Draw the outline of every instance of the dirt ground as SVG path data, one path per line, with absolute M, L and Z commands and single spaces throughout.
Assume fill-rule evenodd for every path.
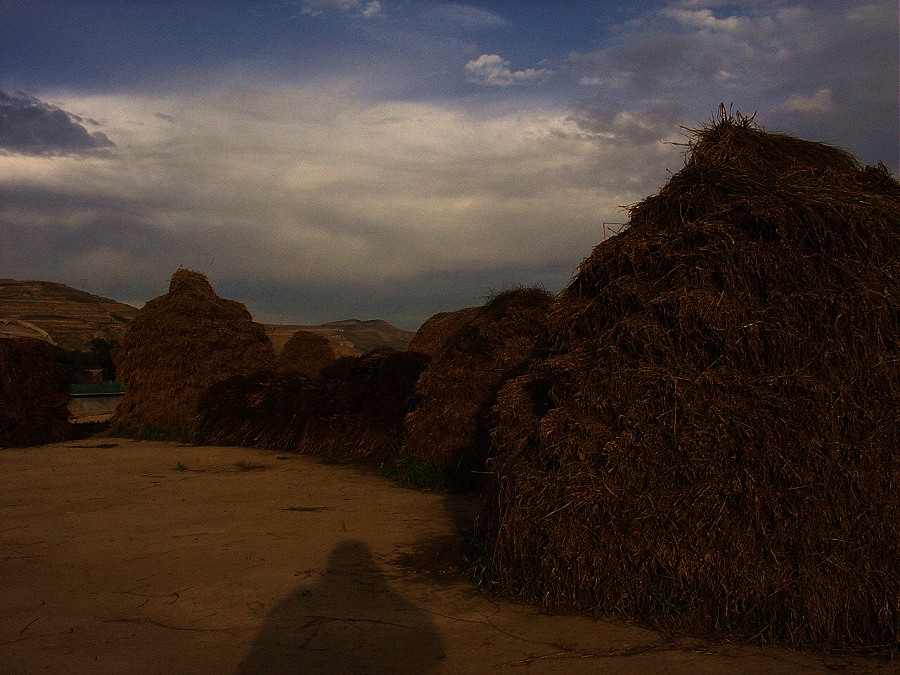
M 240 448 L 201 447 L 94 437 L 64 444 L 0 451 L 0 672 L 6 673 L 486 673 L 775 673 L 888 671 L 892 666 L 861 658 L 672 639 L 640 627 L 573 617 L 544 615 L 526 605 L 495 601 L 478 592 L 459 571 L 460 535 L 471 523 L 472 505 L 468 499 L 402 488 L 372 469 L 325 464 L 313 458 Z

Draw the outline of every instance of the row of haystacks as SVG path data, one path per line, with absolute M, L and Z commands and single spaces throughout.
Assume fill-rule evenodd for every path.
M 71 369 L 66 361 L 66 354 L 64 350 L 44 340 L 28 337 L 0 338 L 0 447 L 21 447 L 61 441 L 66 439 L 71 431 L 68 406 L 70 395 Z
M 416 384 L 416 406 L 406 418 L 400 461 L 414 463 L 426 472 L 444 474 L 448 483 L 471 485 L 481 472 L 489 452 L 488 417 L 501 384 L 531 357 L 538 338 L 545 330 L 544 318 L 553 296 L 542 288 L 516 288 L 497 293 L 484 306 L 438 315 L 424 324 L 410 345 L 410 350 L 430 349 L 433 357 Z
M 116 432 L 139 437 L 169 438 L 219 444 L 235 444 L 319 454 L 349 459 L 382 459 L 396 449 L 413 397 L 415 384 L 428 358 L 421 354 L 383 350 L 337 360 L 327 339 L 311 332 L 296 332 L 277 360 L 262 326 L 253 321 L 243 304 L 218 298 L 204 274 L 180 268 L 172 277 L 169 293 L 147 303 L 130 325 L 114 355 L 119 379 L 128 388 L 110 423 Z
M 485 490 L 478 524 L 496 589 L 553 610 L 642 619 L 664 629 L 746 636 L 796 645 L 897 649 L 900 629 L 900 183 L 882 166 L 861 168 L 850 154 L 832 147 L 763 131 L 747 117 L 724 115 L 694 135 L 685 165 L 659 192 L 631 208 L 628 230 L 598 245 L 549 309 L 539 358 L 500 391 L 492 425 L 491 483 Z
M 303 375 L 266 370 L 244 375 L 233 375 L 213 384 L 201 395 L 191 433 L 191 441 L 202 444 L 246 446 L 280 450 L 290 449 L 291 430 L 302 424 L 313 415 L 315 380 Z
M 325 455 L 338 459 L 414 464 L 420 471 L 441 475 L 440 484 L 465 484 L 484 463 L 487 452 L 486 418 L 501 382 L 530 356 L 537 336 L 542 330 L 542 317 L 553 296 L 541 289 L 520 288 L 500 293 L 483 306 L 437 316 L 423 325 L 408 351 L 378 350 L 356 357 L 344 357 L 318 369 L 289 367 L 301 360 L 289 347 L 296 341 L 305 356 L 312 352 L 323 353 L 328 342 L 311 332 L 296 336 L 287 344 L 276 369 L 225 378 L 209 387 L 198 401 L 191 438 L 194 442 L 225 445 L 248 445 L 276 450 Z M 419 349 L 436 352 L 435 358 Z
M 274 368 L 274 352 L 263 327 L 253 321 L 243 303 L 219 298 L 204 274 L 186 269 L 178 269 L 172 276 L 168 293 L 146 303 L 128 327 L 114 355 L 118 380 L 127 386 L 126 393 L 109 423 L 121 432 L 142 437 L 164 437 L 184 439 L 190 436 L 200 398 L 209 386 L 222 379 Z
M 245 445 L 276 450 L 328 456 L 334 459 L 384 461 L 395 451 L 403 432 L 403 422 L 412 404 L 415 384 L 428 358 L 420 354 L 384 349 L 353 357 L 344 357 L 323 368 L 316 379 L 295 373 L 262 372 L 229 378 L 212 386 L 200 402 L 193 438 L 195 442 L 224 445 Z

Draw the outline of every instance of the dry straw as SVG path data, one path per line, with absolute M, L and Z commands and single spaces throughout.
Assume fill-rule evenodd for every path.
M 254 322 L 243 303 L 219 298 L 203 273 L 180 268 L 172 276 L 168 293 L 146 303 L 128 327 L 114 355 L 118 378 L 128 388 L 111 421 L 112 426 L 130 435 L 190 438 L 200 397 L 208 387 L 221 379 L 272 368 L 275 354 L 262 326 Z
M 448 482 L 467 484 L 474 478 L 472 472 L 483 468 L 488 446 L 487 417 L 500 385 L 532 355 L 537 336 L 543 331 L 545 314 L 553 295 L 541 288 L 516 288 L 499 293 L 476 311 L 464 310 L 454 315 L 439 315 L 425 324 L 420 331 L 433 332 L 435 336 L 423 341 L 418 333 L 410 349 L 423 344 L 443 345 L 422 374 L 416 387 L 416 408 L 407 416 L 402 454 L 404 460 L 412 460 L 424 469 L 445 471 Z M 431 330 L 439 318 L 438 330 Z
M 409 351 L 420 353 L 433 357 L 438 356 L 461 329 L 470 323 L 480 311 L 481 307 L 470 307 L 450 312 L 441 312 L 431 317 L 421 325 L 410 342 L 408 347 Z
M 294 373 L 262 372 L 230 378 L 211 387 L 201 401 L 194 440 L 206 443 L 248 445 L 276 450 L 328 456 L 336 460 L 385 460 L 396 448 L 402 435 L 404 418 L 410 409 L 416 382 L 428 358 L 420 354 L 387 350 L 377 350 L 362 356 L 342 358 L 323 368 L 316 379 Z
M 659 192 L 631 208 L 628 230 L 598 245 L 551 307 L 539 360 L 501 390 L 494 412 L 492 482 L 485 494 L 479 525 L 488 553 L 485 562 L 498 589 L 533 600 L 544 608 L 641 619 L 670 630 L 707 632 L 793 644 L 896 650 L 900 633 L 900 452 L 900 184 L 883 166 L 863 168 L 843 150 L 761 130 L 751 119 L 723 114 L 709 126 L 694 133 L 685 165 Z
M 297 440 L 297 447 L 303 452 L 310 454 L 324 454 L 336 459 L 385 461 L 396 450 L 402 438 L 405 418 L 413 404 L 416 383 L 429 360 L 427 356 L 413 352 L 379 349 L 358 357 L 345 357 L 324 369 L 320 375 L 316 415 L 308 421 Z
M 192 438 L 193 442 L 220 445 L 239 445 L 279 450 L 296 450 L 295 434 L 315 412 L 314 405 L 316 386 L 314 379 L 295 373 L 281 373 L 269 370 L 245 375 L 236 375 L 215 383 L 201 396 Z
M 65 353 L 62 349 L 43 340 L 27 337 L 15 338 L 0 338 L 0 447 L 18 447 L 63 441 L 71 431 L 68 406 L 71 371 L 65 360 Z
M 328 339 L 321 335 L 308 331 L 301 330 L 294 333 L 287 342 L 277 360 L 277 369 L 282 372 L 316 377 L 322 369 L 336 360 L 335 354 Z

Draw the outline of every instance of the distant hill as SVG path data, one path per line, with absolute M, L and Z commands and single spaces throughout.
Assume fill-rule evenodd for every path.
M 295 332 L 302 330 L 316 333 L 329 339 L 337 356 L 346 356 L 363 354 L 377 348 L 386 347 L 401 350 L 405 350 L 415 333 L 399 329 L 382 320 L 370 320 L 364 321 L 352 319 L 316 325 L 280 325 L 266 324 L 265 327 L 276 353 L 280 353 L 286 343 Z
M 92 294 L 56 282 L 0 279 L 0 335 L 26 335 L 49 340 L 67 350 L 87 350 L 93 338 L 102 338 L 108 340 L 118 339 L 131 320 L 137 316 L 139 310 L 133 306 Z M 405 350 L 415 333 L 396 328 L 381 320 L 363 321 L 353 319 L 317 325 L 264 325 L 277 354 L 295 331 L 304 330 L 320 334 L 328 338 L 338 356 L 357 355 L 382 347 Z
M 0 335 L 28 335 L 48 339 L 66 350 L 87 350 L 92 339 L 99 338 L 110 340 L 118 339 L 127 325 L 137 314 L 139 310 L 133 306 L 95 295 L 56 282 L 0 279 Z

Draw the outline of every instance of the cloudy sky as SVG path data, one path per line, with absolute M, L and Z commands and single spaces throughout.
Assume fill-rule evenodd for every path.
M 482 303 L 489 293 L 518 285 L 541 285 L 555 292 L 566 283 L 580 261 L 625 217 L 622 207 L 657 191 L 683 163 L 684 131 L 709 122 L 721 101 L 767 128 L 845 147 L 865 163 L 883 162 L 898 173 L 898 9 L 896 0 L 609 0 L 555 2 L 399 0 L 0 0 L 0 277 L 53 280 L 137 305 L 166 291 L 170 274 L 181 265 L 205 272 L 221 296 L 245 301 L 258 321 L 293 323 L 379 318 L 411 330 L 434 313 Z

